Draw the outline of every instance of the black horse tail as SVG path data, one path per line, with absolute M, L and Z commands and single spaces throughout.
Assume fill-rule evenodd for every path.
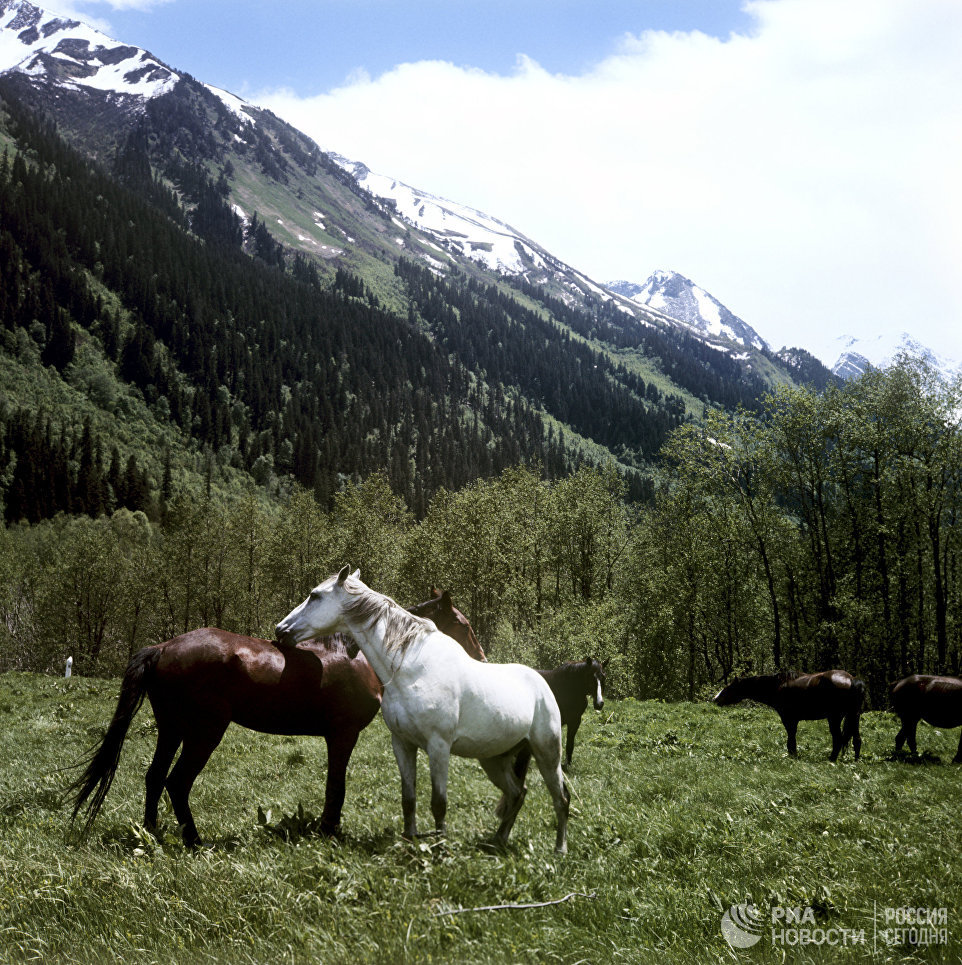
M 116 773 L 122 748 L 130 725 L 144 699 L 150 679 L 162 650 L 156 647 L 146 647 L 134 654 L 126 668 L 116 709 L 106 733 L 98 745 L 90 751 L 83 774 L 67 788 L 69 794 L 75 794 L 71 825 L 75 822 L 84 804 L 90 797 L 80 837 L 85 837 L 102 806 Z
M 856 678 L 853 682 L 852 691 L 852 707 L 850 714 L 860 715 L 863 711 L 867 695 L 867 688 L 865 682 L 861 679 Z
M 852 686 L 850 707 L 845 717 L 843 728 L 843 747 L 852 738 L 856 761 L 860 753 L 861 741 L 859 727 L 860 718 L 865 705 L 867 694 L 866 684 L 860 679 L 854 679 Z

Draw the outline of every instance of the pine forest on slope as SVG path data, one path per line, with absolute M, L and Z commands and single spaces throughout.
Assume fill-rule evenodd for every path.
M 395 206 L 368 193 L 342 165 L 280 119 L 172 71 L 136 48 L 123 47 L 113 56 L 149 65 L 156 83 L 149 95 L 77 86 L 76 65 L 45 51 L 2 76 L 0 135 L 6 147 L 0 179 L 4 390 L 1 482 L 7 520 L 44 518 L 57 511 L 98 513 L 119 505 L 146 509 L 167 497 L 173 474 L 206 477 L 208 489 L 250 476 L 270 489 L 288 477 L 307 487 L 327 506 L 340 485 L 381 469 L 418 516 L 438 488 L 455 488 L 520 462 L 540 465 L 548 477 L 563 475 L 585 460 L 616 459 L 636 500 L 651 497 L 650 470 L 667 433 L 708 406 L 754 405 L 764 391 L 801 371 L 765 350 L 744 356 L 611 295 L 569 271 L 505 274 L 436 244 L 431 235 L 399 220 Z M 3 4 L 4 11 L 18 6 L 35 26 L 44 14 L 27 4 Z M 75 22 L 57 21 L 48 31 L 81 29 Z M 77 39 L 73 54 L 90 51 Z

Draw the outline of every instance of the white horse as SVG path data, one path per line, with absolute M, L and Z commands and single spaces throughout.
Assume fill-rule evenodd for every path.
M 487 775 L 504 794 L 495 812 L 502 820 L 495 838 L 504 845 L 526 794 L 523 771 L 516 776 L 513 766 L 518 751 L 528 745 L 552 797 L 557 817 L 556 852 L 565 853 L 569 798 L 562 772 L 562 733 L 559 707 L 549 687 L 537 671 L 522 665 L 481 663 L 470 658 L 454 640 L 439 631 L 433 622 L 410 614 L 391 599 L 370 589 L 347 567 L 318 586 L 275 627 L 278 641 L 292 644 L 338 631 L 352 634 L 383 685 L 382 712 L 388 726 L 401 777 L 404 836 L 416 838 L 416 758 L 419 747 L 427 752 L 433 789 L 431 804 L 437 833 L 445 833 L 449 755 L 478 758 Z

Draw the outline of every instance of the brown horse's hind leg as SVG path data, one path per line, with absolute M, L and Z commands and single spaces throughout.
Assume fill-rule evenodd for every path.
M 182 828 L 183 839 L 186 846 L 191 848 L 199 846 L 201 842 L 189 804 L 189 795 L 195 780 L 220 742 L 227 728 L 227 721 L 210 722 L 205 727 L 199 727 L 184 737 L 183 749 L 166 782 L 166 786 L 179 823 Z
M 857 762 L 860 758 L 861 741 L 860 730 L 860 715 L 852 712 L 846 720 L 845 725 L 845 732 L 843 735 L 843 741 L 846 745 L 851 738 L 854 754 L 854 760 Z
M 182 741 L 182 735 L 169 725 L 162 726 L 158 722 L 158 734 L 155 752 L 145 778 L 145 807 L 144 826 L 152 833 L 156 833 L 159 802 L 171 763 Z
M 336 835 L 340 829 L 341 815 L 346 792 L 346 772 L 350 758 L 359 736 L 359 731 L 346 730 L 335 735 L 326 737 L 328 756 L 328 770 L 327 774 L 324 807 L 321 818 L 321 830 L 323 834 Z
M 516 761 L 511 754 L 479 760 L 489 778 L 503 793 L 494 813 L 501 818 L 501 822 L 495 837 L 502 846 L 506 844 L 527 792 L 524 782 L 523 772 L 519 780 Z M 531 754 L 525 758 L 525 772 Z
M 916 731 L 918 722 L 918 718 L 913 719 L 901 717 L 902 724 L 901 728 L 896 736 L 896 745 L 895 749 L 896 753 L 900 753 L 907 739 L 912 754 L 917 754 L 916 735 Z
M 959 747 L 954 759 L 953 758 L 953 763 L 958 764 L 962 764 L 962 734 L 960 734 L 960 738 Z
M 566 739 L 566 751 L 564 765 L 565 768 L 569 767 L 571 763 L 576 735 L 581 723 L 582 717 L 579 715 L 568 723 Z
M 787 750 L 789 755 L 793 757 L 797 757 L 797 733 L 798 721 L 788 718 L 782 717 L 782 721 L 787 733 Z

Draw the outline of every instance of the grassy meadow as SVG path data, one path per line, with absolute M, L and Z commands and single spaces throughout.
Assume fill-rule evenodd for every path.
M 351 764 L 342 838 L 332 842 L 313 830 L 322 806 L 326 748 L 320 739 L 267 736 L 232 727 L 195 786 L 192 802 L 197 824 L 212 849 L 187 853 L 165 800 L 163 841 L 157 842 L 141 830 L 144 772 L 153 750 L 154 719 L 145 705 L 131 727 L 116 781 L 87 842 L 69 843 L 62 791 L 71 765 L 102 732 L 114 709 L 118 681 L 6 674 L 0 682 L 0 961 L 107 963 L 493 963 L 958 961 L 962 956 L 962 866 L 959 861 L 961 769 L 950 765 L 959 734 L 919 726 L 920 761 L 891 762 L 895 726 L 891 715 L 873 712 L 863 717 L 863 761 L 828 764 L 829 738 L 825 722 L 800 725 L 798 761 L 786 758 L 782 726 L 767 708 L 610 700 L 602 713 L 586 712 L 569 779 L 573 793 L 568 856 L 553 854 L 554 815 L 540 778 L 535 774 L 507 851 L 488 848 L 498 794 L 475 762 L 452 759 L 447 839 L 402 840 L 398 775 L 386 729 L 379 717 L 363 734 Z M 819 929 L 865 929 L 865 945 L 773 945 L 769 932 L 752 948 L 732 950 L 720 931 L 723 911 L 744 901 L 810 909 Z M 889 946 L 874 933 L 875 910 L 893 906 L 947 908 L 947 945 Z M 419 816 L 422 831 L 431 828 L 427 767 L 421 754 Z M 448 912 L 553 901 L 574 893 L 567 901 L 542 907 Z

